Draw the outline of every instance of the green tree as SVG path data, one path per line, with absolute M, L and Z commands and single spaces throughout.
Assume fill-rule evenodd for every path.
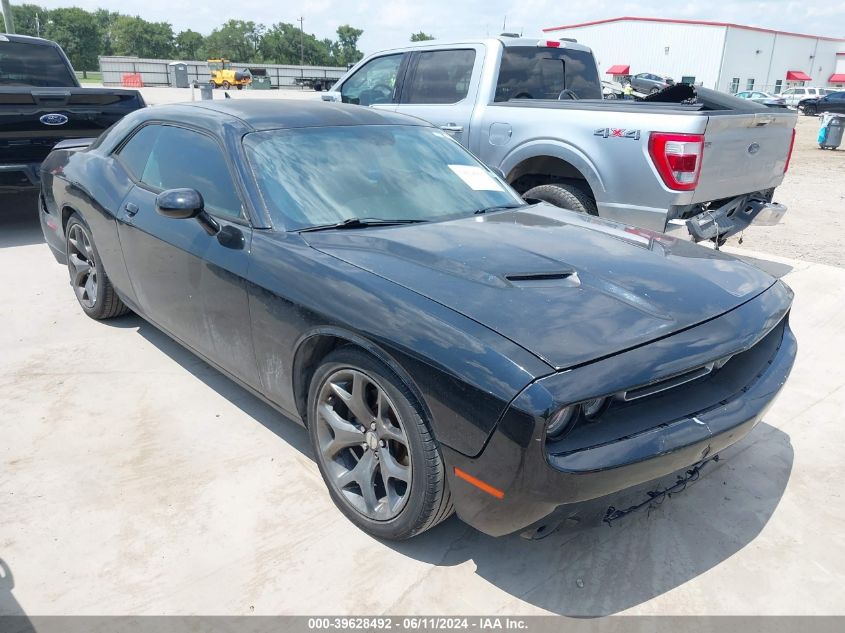
M 114 54 L 119 55 L 132 55 L 144 58 L 168 58 L 172 56 L 174 51 L 174 35 L 170 24 L 163 22 L 151 23 L 137 16 L 120 15 L 114 22 L 111 29 L 111 42 Z
M 251 21 L 229 20 L 205 38 L 202 48 L 207 58 L 226 58 L 232 61 L 244 63 L 258 60 L 258 53 L 265 27 Z
M 262 37 L 259 47 L 260 54 L 263 59 L 273 63 L 299 65 L 302 59 L 306 65 L 327 65 L 332 63 L 331 51 L 332 41 L 327 39 L 319 40 L 312 34 L 302 33 L 298 27 L 289 23 L 277 23 L 268 28 Z
M 112 31 L 115 23 L 120 16 L 118 12 L 109 11 L 105 9 L 97 9 L 93 14 L 93 18 L 100 32 L 101 46 L 99 55 L 114 55 Z
M 419 33 L 413 33 L 410 38 L 410 42 L 416 42 L 434 40 L 435 38 L 434 36 L 426 33 L 422 31 L 417 32 Z
M 352 27 L 349 25 L 340 25 L 337 30 L 337 41 L 334 50 L 334 62 L 341 66 L 355 63 L 363 57 L 363 53 L 357 48 L 357 44 L 360 37 L 363 33 L 363 30 Z
M 83 9 L 73 7 L 71 8 L 60 8 L 49 11 L 47 20 L 42 30 L 42 36 L 55 41 L 63 48 L 75 69 L 85 71 L 99 68 L 98 56 L 101 50 L 101 37 L 99 29 L 91 14 Z
M 15 29 L 18 34 L 32 36 L 38 36 L 38 30 L 36 22 L 36 15 L 41 25 L 40 33 L 43 37 L 45 23 L 47 19 L 48 10 L 35 4 L 22 4 L 11 6 L 15 25 Z
M 204 39 L 202 35 L 195 31 L 189 29 L 182 31 L 175 38 L 176 52 L 179 58 L 185 60 L 197 60 L 200 56 L 200 51 L 203 45 Z

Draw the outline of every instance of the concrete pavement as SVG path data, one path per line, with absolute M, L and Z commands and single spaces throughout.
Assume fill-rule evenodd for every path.
M 0 215 L 0 391 L 0 613 L 53 614 L 490 614 L 845 614 L 845 510 L 840 483 L 845 381 L 842 360 L 845 349 L 845 269 L 756 255 L 759 264 L 784 277 L 797 293 L 792 318 L 800 348 L 793 375 L 764 422 L 687 492 L 618 525 L 528 542 L 516 537 L 490 539 L 454 519 L 406 544 L 381 543 L 357 530 L 333 507 L 310 453 L 306 433 L 133 315 L 108 323 L 93 322 L 79 310 L 64 271 L 41 241 L 34 210 L 20 203 L 16 213 Z

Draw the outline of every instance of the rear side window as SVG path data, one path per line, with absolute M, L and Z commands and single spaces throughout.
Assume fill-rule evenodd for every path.
M 402 102 L 412 104 L 450 104 L 459 102 L 467 96 L 475 58 L 475 51 L 471 49 L 457 50 L 427 51 L 419 53 L 416 58 L 415 67 L 410 82 L 406 82 Z
M 53 46 L 10 41 L 6 42 L 0 40 L 0 86 L 66 87 L 72 87 L 77 85 L 75 78 L 57 48 Z
M 580 99 L 601 99 L 601 87 L 596 66 L 592 54 L 586 51 L 557 48 L 527 47 L 506 47 L 503 52 L 495 96 L 497 102 L 518 98 L 531 99 L 557 99 L 564 89 L 572 90 Z
M 145 168 L 151 151 L 162 127 L 158 125 L 147 125 L 136 132 L 118 153 L 119 158 L 132 177 L 136 180 L 141 180 Z

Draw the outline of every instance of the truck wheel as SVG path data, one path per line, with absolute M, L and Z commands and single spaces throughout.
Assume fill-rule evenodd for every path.
M 66 227 L 66 255 L 71 284 L 81 308 L 89 317 L 99 320 L 125 315 L 129 310 L 118 296 L 107 275 L 95 246 L 89 228 L 75 212 L 70 218 Z
M 237 90 L 241 90 L 243 89 L 243 85 L 241 84 L 237 84 L 236 86 Z
M 351 346 L 341 348 L 328 355 L 316 370 L 309 389 L 307 414 L 308 432 L 320 471 L 336 506 L 359 528 L 377 537 L 397 540 L 409 538 L 436 525 L 450 516 L 453 509 L 443 461 L 423 410 L 408 387 L 388 366 L 362 350 Z
M 576 186 L 568 183 L 555 183 L 532 188 L 522 196 L 526 199 L 537 199 L 551 204 L 558 207 L 595 216 L 598 215 L 596 203 L 590 195 Z
M 230 86 L 230 84 L 227 79 L 222 82 L 222 88 L 225 90 L 229 90 Z

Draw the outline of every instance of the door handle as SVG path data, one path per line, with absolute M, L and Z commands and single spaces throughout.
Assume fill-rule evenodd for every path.
M 127 215 L 131 217 L 138 213 L 139 208 L 136 204 L 129 202 L 124 205 L 124 209 Z
M 455 133 L 459 133 L 463 132 L 463 126 L 451 123 L 444 125 L 440 126 L 440 130 L 441 129 L 447 132 Z

